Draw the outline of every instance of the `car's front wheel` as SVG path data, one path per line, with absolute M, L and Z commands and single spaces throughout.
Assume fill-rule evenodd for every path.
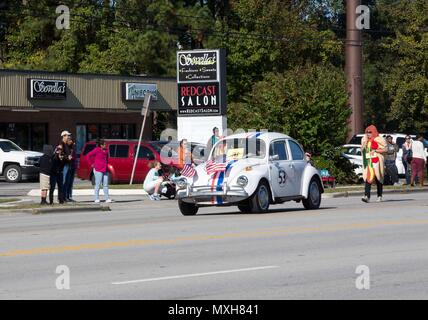
M 4 176 L 7 182 L 14 183 L 20 182 L 22 177 L 22 174 L 20 166 L 16 165 L 10 165 L 8 166 L 7 166 L 4 172 Z
M 311 209 L 317 209 L 320 207 L 321 201 L 321 190 L 320 185 L 317 181 L 317 180 L 313 178 L 310 183 L 309 186 L 308 192 L 308 196 L 307 198 L 302 200 L 303 205 L 306 209 L 310 210 Z
M 264 213 L 268 212 L 269 207 L 270 203 L 269 187 L 267 183 L 265 181 L 261 181 L 258 186 L 256 190 L 251 197 L 248 202 L 249 207 L 249 211 L 255 213 Z
M 187 216 L 196 215 L 196 212 L 197 214 L 199 208 L 198 207 L 196 204 L 184 202 L 183 201 L 179 199 L 178 202 L 179 208 L 181 212 L 184 216 Z

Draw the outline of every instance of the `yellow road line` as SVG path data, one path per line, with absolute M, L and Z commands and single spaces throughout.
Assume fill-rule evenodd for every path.
M 318 226 L 314 227 L 297 227 L 270 229 L 247 232 L 227 233 L 221 234 L 180 237 L 169 239 L 139 239 L 123 241 L 94 243 L 51 247 L 43 247 L 37 248 L 16 250 L 0 253 L 0 257 L 8 257 L 32 255 L 83 251 L 86 250 L 99 250 L 140 246 L 151 245 L 171 244 L 188 241 L 201 241 L 225 239 L 240 238 L 249 238 L 271 236 L 290 234 L 311 233 L 351 230 L 365 229 L 370 228 L 390 226 L 421 225 L 428 224 L 428 219 L 403 219 L 401 220 L 390 220 L 361 223 L 342 224 Z

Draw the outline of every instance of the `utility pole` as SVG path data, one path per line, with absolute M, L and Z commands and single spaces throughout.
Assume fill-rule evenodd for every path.
M 349 131 L 348 134 L 348 140 L 355 134 L 362 133 L 364 129 L 363 126 L 363 117 L 364 103 L 363 99 L 362 58 L 362 31 L 357 27 L 356 22 L 358 17 L 356 11 L 358 6 L 361 5 L 361 0 L 346 0 L 346 47 L 345 51 L 347 87 L 347 91 L 349 95 L 348 101 L 352 111 L 348 124 Z

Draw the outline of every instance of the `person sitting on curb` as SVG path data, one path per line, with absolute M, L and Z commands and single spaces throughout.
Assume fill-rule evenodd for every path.
M 148 193 L 150 199 L 154 201 L 161 201 L 159 191 L 161 185 L 163 181 L 163 177 L 159 176 L 159 171 L 161 168 L 161 164 L 159 161 L 155 161 L 150 163 L 151 168 L 146 177 L 143 185 L 143 189 Z

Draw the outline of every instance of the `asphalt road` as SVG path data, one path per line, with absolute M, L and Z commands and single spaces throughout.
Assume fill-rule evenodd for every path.
M 358 198 L 324 199 L 320 210 L 308 211 L 295 202 L 273 207 L 269 214 L 241 214 L 234 208 L 203 208 L 195 217 L 185 217 L 180 214 L 174 201 L 151 202 L 146 198 L 122 198 L 113 204 L 111 212 L 81 212 L 38 215 L 20 214 L 0 214 L 0 299 L 420 299 L 428 299 L 428 197 L 424 192 L 404 195 L 385 195 L 385 202 L 365 204 Z M 371 289 L 357 289 L 357 266 L 367 266 L 365 282 Z M 57 289 L 56 285 L 67 287 L 67 270 L 69 271 L 70 289 Z M 66 269 L 56 269 L 64 264 Z

